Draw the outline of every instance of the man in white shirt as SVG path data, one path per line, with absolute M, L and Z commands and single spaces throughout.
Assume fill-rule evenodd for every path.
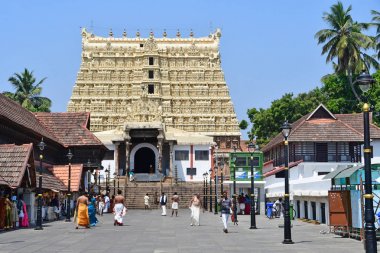
M 160 215 L 165 216 L 166 216 L 166 209 L 167 197 L 164 193 L 163 191 L 162 194 L 160 198 L 160 205 L 162 209 L 162 214 Z

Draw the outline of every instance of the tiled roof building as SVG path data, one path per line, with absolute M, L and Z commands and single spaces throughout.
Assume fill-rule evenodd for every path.
M 31 144 L 18 145 L 12 144 L 6 144 L 4 145 L 0 145 L 0 184 L 6 185 L 12 188 L 16 188 L 21 187 L 24 183 L 24 186 L 35 187 L 35 178 L 33 155 L 33 145 Z

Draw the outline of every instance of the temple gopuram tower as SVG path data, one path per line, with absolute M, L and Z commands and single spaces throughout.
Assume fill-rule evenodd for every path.
M 177 164 L 174 152 L 187 146 L 191 155 L 197 145 L 203 150 L 212 151 L 209 147 L 217 144 L 220 150 L 240 146 L 240 131 L 237 119 L 221 66 L 219 47 L 221 32 L 219 28 L 208 36 L 196 38 L 192 31 L 188 38 L 182 38 L 179 30 L 174 38 L 168 38 L 166 32 L 158 39 L 151 31 L 148 38 L 141 38 L 139 31 L 133 38 L 127 37 L 125 30 L 121 38 L 116 38 L 111 30 L 108 37 L 101 37 L 82 29 L 82 60 L 68 108 L 68 112 L 90 112 L 91 130 L 113 151 L 114 161 L 112 167 L 118 168 L 117 173 L 124 174 L 130 170 L 136 173 L 151 173 L 151 167 L 154 166 L 154 173 L 165 175 L 174 175 L 173 166 L 189 166 L 193 168 L 194 164 Z M 148 161 L 136 161 L 142 157 L 146 157 L 150 151 L 152 159 Z M 137 154 L 141 148 L 147 153 Z M 182 173 L 186 174 L 186 167 Z

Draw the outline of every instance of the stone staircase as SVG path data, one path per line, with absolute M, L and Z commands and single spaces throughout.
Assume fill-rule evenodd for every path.
M 128 209 L 144 209 L 144 197 L 147 192 L 150 198 L 150 202 L 151 208 L 159 208 L 159 205 L 154 205 L 154 197 L 156 192 L 158 200 L 161 195 L 163 191 L 168 198 L 167 208 L 170 209 L 172 203 L 171 198 L 176 191 L 180 198 L 179 205 L 180 208 L 188 208 L 189 203 L 193 194 L 198 193 L 203 201 L 203 182 L 177 182 L 177 184 L 170 178 L 166 177 L 163 182 L 129 182 L 124 185 L 125 179 L 120 179 L 119 188 L 124 193 L 121 193 L 125 196 Z M 110 188 L 111 195 L 113 195 L 113 186 L 111 183 Z M 115 188 L 116 192 L 117 192 L 117 187 Z

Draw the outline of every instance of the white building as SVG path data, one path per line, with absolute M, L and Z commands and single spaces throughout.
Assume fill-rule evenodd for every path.
M 362 152 L 363 134 L 363 114 L 332 114 L 325 106 L 321 105 L 311 113 L 294 122 L 292 126 L 292 130 L 288 139 L 289 143 L 289 174 L 290 198 L 298 218 L 305 218 L 329 224 L 329 209 L 328 192 L 331 187 L 331 180 L 322 178 L 327 174 L 341 167 L 354 166 L 361 163 L 363 156 Z M 284 192 L 284 146 L 282 134 L 280 133 L 274 138 L 263 148 L 265 164 L 263 171 L 266 183 L 265 189 L 267 198 L 271 201 L 283 196 Z M 374 154 L 373 163 L 378 162 L 380 158 L 380 128 L 371 123 L 371 132 L 372 144 L 374 147 Z

